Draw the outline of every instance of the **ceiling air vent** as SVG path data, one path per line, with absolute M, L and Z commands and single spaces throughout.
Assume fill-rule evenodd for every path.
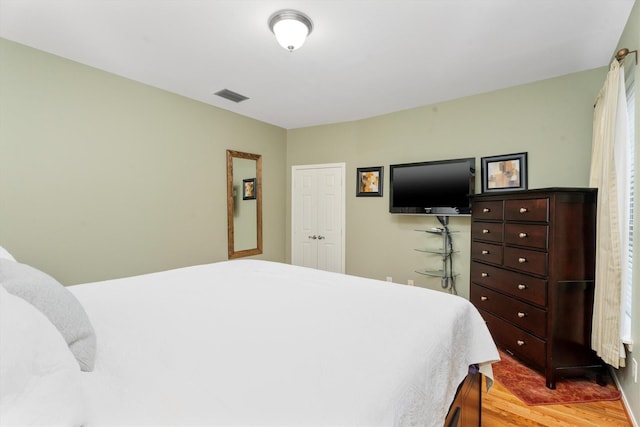
M 248 99 L 250 99 L 249 98 L 245 96 L 227 89 L 223 89 L 219 91 L 214 94 L 228 100 L 232 101 L 236 103 L 239 103 Z

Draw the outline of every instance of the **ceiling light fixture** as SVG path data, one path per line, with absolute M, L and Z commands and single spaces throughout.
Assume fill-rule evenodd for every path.
M 269 27 L 276 37 L 277 41 L 283 48 L 287 49 L 291 52 L 301 47 L 308 35 L 312 32 L 313 26 L 311 19 L 301 12 L 294 10 L 282 10 L 273 14 L 269 20 Z

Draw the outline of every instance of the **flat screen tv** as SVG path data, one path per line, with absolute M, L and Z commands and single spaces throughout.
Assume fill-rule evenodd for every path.
M 464 215 L 471 214 L 471 206 L 470 197 L 475 191 L 475 157 L 458 159 L 435 161 L 390 165 L 390 182 L 389 209 L 391 213 L 402 214 Z

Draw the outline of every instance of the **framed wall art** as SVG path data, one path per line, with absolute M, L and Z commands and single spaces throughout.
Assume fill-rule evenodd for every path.
M 527 152 L 495 156 L 481 158 L 482 192 L 494 192 L 524 190 L 528 189 L 527 168 Z
M 356 196 L 361 197 L 363 196 L 368 197 L 381 197 L 383 194 L 383 174 L 384 166 L 378 166 L 376 167 L 371 167 L 357 168 L 357 177 L 356 181 L 357 187 L 356 192 Z

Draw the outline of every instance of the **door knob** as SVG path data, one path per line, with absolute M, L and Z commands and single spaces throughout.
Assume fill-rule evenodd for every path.
M 320 236 L 316 237 L 320 240 L 325 239 L 325 236 L 318 235 Z
M 308 236 L 309 239 L 313 239 L 314 240 L 318 238 L 316 235 L 312 235 L 314 236 Z

